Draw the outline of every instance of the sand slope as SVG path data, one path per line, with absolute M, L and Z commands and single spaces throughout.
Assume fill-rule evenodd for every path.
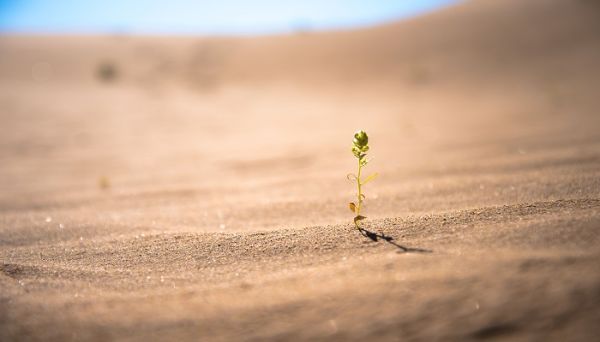
M 0 329 L 0 340 L 336 340 L 473 340 L 493 338 L 567 340 L 593 340 L 598 333 L 600 290 L 600 115 L 600 67 L 600 13 L 595 1 L 481 1 L 466 2 L 414 19 L 360 30 L 249 38 L 146 37 L 0 37 Z M 352 133 L 361 127 L 370 133 L 373 160 L 367 170 L 380 172 L 380 178 L 366 186 L 368 234 L 361 235 L 350 225 L 352 214 L 346 209 L 355 189 L 344 177 L 356 167 L 349 151 Z

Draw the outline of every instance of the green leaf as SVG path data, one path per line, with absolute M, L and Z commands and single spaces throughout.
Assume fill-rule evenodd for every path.
M 366 219 L 366 217 L 361 215 L 359 215 L 354 218 L 354 223 L 358 223 L 356 222 L 359 221 Z
M 361 183 L 361 185 L 367 184 L 369 182 L 373 180 L 378 177 L 378 173 L 373 173 L 375 174 L 372 174 L 365 178 Z
M 354 135 L 353 144 L 359 147 L 362 147 L 368 145 L 368 138 L 367 133 L 361 130 L 361 131 L 356 132 Z
M 349 202 L 349 209 L 354 213 L 356 213 L 356 207 L 355 203 L 351 202 L 350 204 Z

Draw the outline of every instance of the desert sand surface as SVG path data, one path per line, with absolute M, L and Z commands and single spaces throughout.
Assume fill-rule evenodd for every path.
M 254 37 L 35 36 L 3 35 L 0 42 L 0 341 L 127 341 L 354 340 L 411 341 L 508 339 L 512 340 L 594 341 L 600 333 L 600 5 L 593 0 L 471 0 L 410 19 L 363 29 Z M 353 133 L 360 128 L 369 132 L 372 160 L 365 171 L 379 173 L 381 177 L 365 186 L 367 237 L 354 229 L 348 203 L 355 198 L 355 187 L 345 176 L 356 168 L 350 149 Z

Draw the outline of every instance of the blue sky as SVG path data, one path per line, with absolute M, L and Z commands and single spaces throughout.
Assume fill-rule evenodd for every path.
M 103 1 L 67 0 L 0 0 L 0 31 L 5 32 L 40 33 L 121 33 L 144 34 L 256 34 L 287 32 L 302 29 L 318 30 L 370 25 L 381 22 L 414 15 L 454 2 L 454 0 L 300 0 L 295 1 L 281 0 L 258 0 L 250 1 L 232 0 L 198 1 L 186 0 L 154 1 L 150 0 L 107 0 Z

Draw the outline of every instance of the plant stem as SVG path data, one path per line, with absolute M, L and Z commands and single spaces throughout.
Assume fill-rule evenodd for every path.
M 359 216 L 362 204 L 362 192 L 361 185 L 362 187 L 361 180 L 361 175 L 362 167 L 360 157 L 358 160 L 358 170 L 356 180 L 357 178 L 357 184 L 358 192 L 357 197 L 358 203 L 356 211 L 356 215 Z M 359 222 L 360 221 L 355 221 L 355 224 L 358 229 L 360 229 Z

